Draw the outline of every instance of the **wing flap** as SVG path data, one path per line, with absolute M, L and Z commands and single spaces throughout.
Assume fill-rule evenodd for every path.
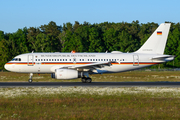
M 99 62 L 95 63 L 94 63 L 82 65 L 75 65 L 67 68 L 74 68 L 72 69 L 77 68 L 87 68 L 85 69 L 90 68 L 101 68 L 105 66 L 111 66 L 111 63 L 113 62 L 100 62 L 102 63 Z

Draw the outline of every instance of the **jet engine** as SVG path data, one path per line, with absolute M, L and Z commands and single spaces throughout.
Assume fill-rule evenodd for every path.
M 81 78 L 83 76 L 83 72 L 80 72 L 76 70 L 68 69 L 56 69 L 54 74 L 53 72 L 51 75 L 52 78 L 59 79 L 70 79 Z

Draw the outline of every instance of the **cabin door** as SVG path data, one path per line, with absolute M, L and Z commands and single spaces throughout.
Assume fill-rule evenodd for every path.
M 139 56 L 137 55 L 133 55 L 133 66 L 139 66 Z
M 32 55 L 28 55 L 28 59 L 27 62 L 28 60 L 27 65 L 29 66 L 33 66 L 34 64 L 34 56 Z

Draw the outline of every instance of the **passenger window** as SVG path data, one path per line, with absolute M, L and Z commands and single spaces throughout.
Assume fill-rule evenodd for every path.
M 84 61 L 84 59 L 81 60 Z
M 64 62 L 64 59 L 63 60 Z
M 40 59 L 37 60 L 40 61 Z
M 43 61 L 43 59 L 40 60 Z
M 51 59 L 48 60 L 51 61 Z
M 96 60 L 97 62 L 97 59 Z
M 62 61 L 62 59 L 59 60 Z
M 45 60 L 48 61 L 48 59 Z
M 71 59 L 68 60 L 71 61 Z
M 95 61 L 95 59 L 92 60 Z
M 92 61 L 92 59 L 89 60 Z
M 67 61 L 67 59 L 64 60 Z
M 59 59 L 56 60 L 59 61 Z
M 89 62 L 89 59 L 88 60 Z
M 34 60 L 37 61 L 37 59 Z
M 45 62 L 45 59 L 44 60 Z
M 82 60 L 80 59 L 79 59 L 80 61 Z

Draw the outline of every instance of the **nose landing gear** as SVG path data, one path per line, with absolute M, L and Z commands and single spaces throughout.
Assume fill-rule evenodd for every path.
M 33 73 L 30 73 L 29 79 L 28 82 L 31 83 L 32 83 L 33 80 L 32 79 Z

